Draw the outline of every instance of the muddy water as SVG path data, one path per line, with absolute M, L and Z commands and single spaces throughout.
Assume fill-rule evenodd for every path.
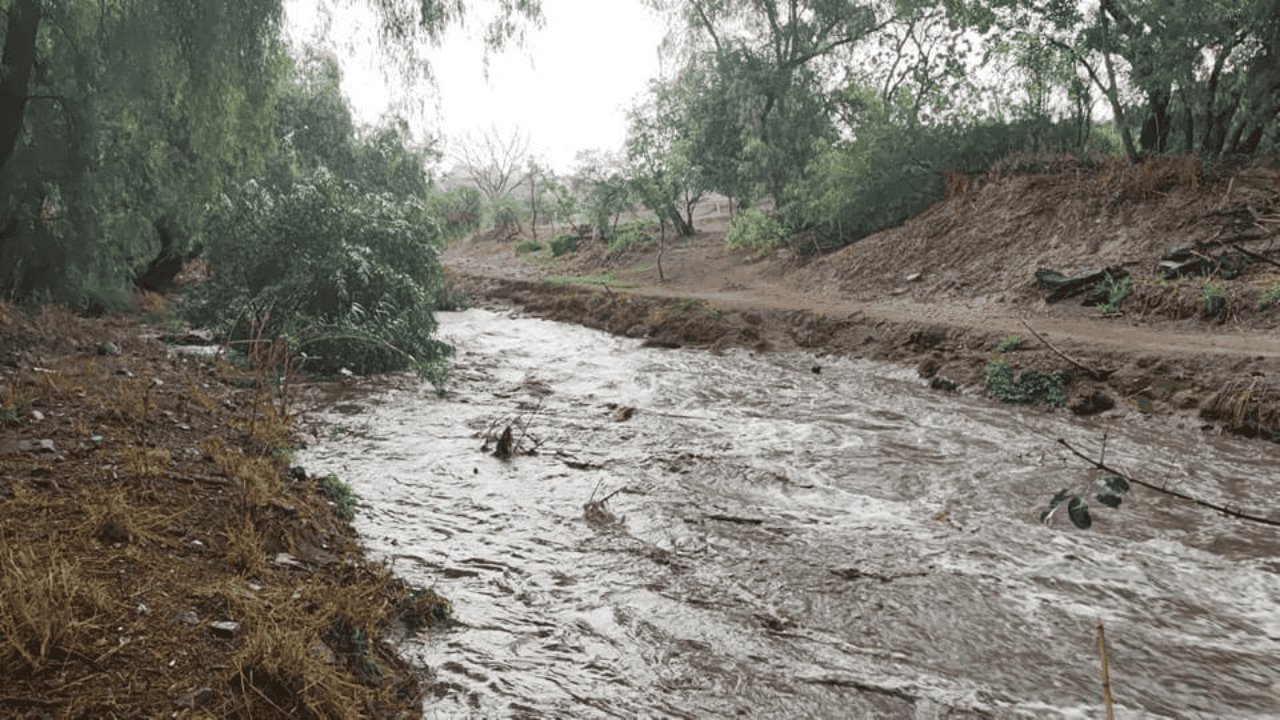
M 358 524 L 372 549 L 417 583 L 433 585 L 456 602 L 457 627 L 415 640 L 405 650 L 432 667 L 436 681 L 427 717 L 1101 717 L 1096 625 L 1106 623 L 1117 717 L 1263 717 L 1280 716 L 1280 533 L 1197 510 L 1138 488 L 1119 511 L 1099 512 L 1092 532 L 1036 523 L 1037 512 L 1055 490 L 1080 483 L 1089 475 L 1054 446 L 1058 436 L 1093 448 L 1104 428 L 1055 414 L 1011 410 L 923 389 L 911 372 L 885 365 L 802 356 L 644 349 L 635 342 L 568 325 L 475 310 L 442 316 L 442 332 L 458 346 L 456 378 L 446 397 L 410 383 L 347 395 L 304 460 L 311 470 L 339 471 L 363 497 Z M 1276 447 L 1147 426 L 1136 420 L 1111 429 L 1108 459 L 1205 497 L 1274 512 L 1280 477 Z M 497 419 L 524 417 L 539 454 L 504 463 L 480 451 L 483 436 Z M 582 507 L 594 492 L 608 500 L 618 523 L 588 522 Z

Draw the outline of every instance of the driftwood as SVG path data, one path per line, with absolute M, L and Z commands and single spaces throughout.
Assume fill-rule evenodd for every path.
M 1055 270 L 1044 268 L 1035 271 L 1035 277 L 1039 285 L 1050 292 L 1045 301 L 1052 303 L 1075 296 L 1093 289 L 1108 279 L 1115 281 L 1128 277 L 1129 273 L 1122 267 L 1114 266 L 1076 276 L 1066 276 Z
M 1024 319 L 1021 322 L 1025 328 L 1051 351 L 1064 360 L 1083 371 L 1090 377 L 1095 380 L 1104 381 L 1110 376 L 1111 371 L 1099 371 L 1069 356 L 1055 346 L 1040 334 Z

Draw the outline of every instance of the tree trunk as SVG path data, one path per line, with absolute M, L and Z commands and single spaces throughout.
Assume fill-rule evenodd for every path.
M 11 158 L 23 127 L 30 75 L 35 59 L 37 34 L 41 17 L 41 0 L 15 0 L 9 10 L 8 24 L 0 63 L 3 71 L 3 79 L 0 83 L 0 168 L 4 167 Z
M 1103 88 L 1112 108 L 1117 128 L 1120 133 L 1128 161 L 1132 164 L 1139 162 L 1140 158 L 1133 141 L 1132 135 L 1125 119 L 1124 111 L 1119 96 L 1114 65 L 1111 53 L 1109 32 L 1110 24 L 1104 6 L 1099 6 L 1099 17 L 1103 31 L 1103 46 L 1102 51 L 1104 64 L 1108 78 L 1108 86 Z

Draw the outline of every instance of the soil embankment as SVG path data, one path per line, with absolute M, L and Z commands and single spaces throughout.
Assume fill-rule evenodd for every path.
M 0 677 L 0 715 L 7 717 L 409 717 L 421 715 L 418 680 L 384 637 L 392 628 L 448 609 L 433 593 L 415 592 L 364 558 L 351 526 L 337 515 L 350 511 L 341 485 L 288 467 L 289 449 L 297 444 L 280 393 L 265 390 L 277 377 L 175 352 L 139 322 L 122 318 L 87 320 L 53 307 L 33 316 L 0 304 Z
M 995 173 L 952 186 L 952 196 L 905 224 L 823 257 L 809 258 L 790 250 L 762 259 L 724 247 L 724 216 L 703 214 L 698 236 L 670 244 L 663 255 L 658 279 L 656 247 L 613 255 L 599 242 L 584 241 L 578 251 L 554 259 L 543 253 L 515 254 L 513 239 L 474 238 L 450 247 L 444 258 L 460 284 L 477 297 L 510 302 L 540 316 L 584 324 L 668 346 L 791 348 L 916 364 L 923 380 L 942 390 L 985 395 L 992 360 L 1004 360 L 1016 378 L 1029 369 L 1062 378 L 1067 407 L 1076 414 L 1157 415 L 1185 424 L 1280 440 L 1280 274 L 1275 247 L 1280 227 L 1280 170 L 1259 166 L 1212 172 L 1187 159 L 1086 169 L 1069 164 L 1033 173 Z M 1035 273 L 1044 268 L 1072 276 L 1110 268 L 1126 284 L 1106 311 L 1106 288 L 1095 284 L 1080 295 L 1053 303 Z M 1171 274 L 1160 265 L 1174 248 L 1185 247 L 1183 273 Z

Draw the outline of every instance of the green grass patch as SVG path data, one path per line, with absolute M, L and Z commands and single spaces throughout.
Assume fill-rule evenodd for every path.
M 1118 313 L 1123 302 L 1132 291 L 1132 280 L 1127 276 L 1116 281 L 1109 274 L 1102 284 L 1102 289 L 1106 292 L 1107 300 L 1097 305 L 1100 315 L 1107 316 Z
M 996 352 L 1001 353 L 1009 352 L 1021 349 L 1026 346 L 1026 341 L 1020 336 L 1015 334 L 1011 334 L 1002 339 L 996 348 Z
M 1259 303 L 1259 309 L 1265 309 L 1275 306 L 1280 305 L 1280 281 L 1263 290 L 1260 296 Z
M 1202 286 L 1201 293 L 1204 312 L 1206 316 L 1217 318 L 1225 317 L 1227 310 L 1227 297 L 1223 287 L 1213 282 L 1207 282 Z
M 551 240 L 548 244 L 552 257 L 559 257 L 567 253 L 576 252 L 578 246 L 579 236 L 572 234 L 562 234 Z
M 543 249 L 543 245 L 539 242 L 535 240 L 523 240 L 515 246 L 515 252 L 520 255 L 535 253 L 540 251 Z
M 1047 375 L 1031 369 L 1022 370 L 1016 378 L 1012 369 L 1005 358 L 997 357 L 988 363 L 985 369 L 986 388 L 988 395 L 1002 402 L 1012 404 L 1025 404 L 1046 403 L 1055 407 L 1063 407 L 1066 403 L 1066 398 L 1063 378 L 1059 375 Z
M 358 496 L 350 486 L 339 478 L 336 474 L 331 473 L 320 480 L 320 488 L 333 504 L 334 513 L 340 518 L 347 521 L 354 519 Z

